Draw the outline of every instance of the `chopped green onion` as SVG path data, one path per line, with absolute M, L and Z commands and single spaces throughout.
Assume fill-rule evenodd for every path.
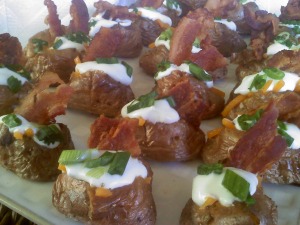
M 260 119 L 263 112 L 263 110 L 261 109 L 257 111 L 256 112 L 256 113 L 252 115 L 250 115 L 244 114 L 238 117 L 237 121 L 239 124 L 242 130 L 247 130 L 249 129 Z
M 133 72 L 133 68 L 127 63 L 124 61 L 123 61 L 120 63 L 126 67 L 126 72 L 129 77 L 131 77 Z
M 64 42 L 60 39 L 59 39 L 56 41 L 55 42 L 53 45 L 53 48 L 57 50 L 58 49 L 60 48 L 58 47 L 61 47 L 63 43 Z
M 226 170 L 222 183 L 222 185 L 236 197 L 240 199 L 242 201 L 246 201 L 250 202 L 252 201 L 248 198 L 251 198 L 249 191 L 250 186 L 249 182 L 230 169 L 226 169 Z
M 300 26 L 300 21 L 298 20 L 288 20 L 284 21 L 281 23 L 286 24 Z
M 207 175 L 211 173 L 220 174 L 222 173 L 223 169 L 223 165 L 218 163 L 214 163 L 216 164 L 200 164 L 197 169 L 197 173 L 200 175 Z
M 251 91 L 253 87 L 257 90 L 261 89 L 265 84 L 266 82 L 267 76 L 265 75 L 261 75 L 257 74 L 254 78 L 249 88 L 250 92 Z
M 289 48 L 290 48 L 294 45 L 297 45 L 298 43 L 297 39 L 294 37 L 288 32 L 282 32 L 275 37 L 275 41 L 283 45 L 285 45 Z
M 38 131 L 37 130 L 36 136 L 39 141 L 42 141 L 47 144 L 47 145 L 52 144 L 58 141 L 61 141 L 63 137 L 61 131 L 56 125 L 52 124 L 50 125 L 41 127 Z
M 85 43 L 89 43 L 90 42 L 90 38 L 84 33 L 80 31 L 79 32 L 71 33 L 70 33 L 64 36 L 67 38 L 67 39 L 73 42 L 81 44 Z
M 16 127 L 21 125 L 22 123 L 21 119 L 20 119 L 14 114 L 9 114 L 7 115 L 2 118 L 2 122 L 8 127 L 11 128 Z
M 263 72 L 269 77 L 275 80 L 280 80 L 284 78 L 285 74 L 284 72 L 279 69 L 275 68 L 266 68 L 262 70 L 264 71 Z
M 200 42 L 199 38 L 196 38 L 194 42 L 193 41 L 193 46 L 197 48 L 200 48 Z
M 96 25 L 97 23 L 97 21 L 96 20 L 92 20 L 88 22 L 89 28 L 90 28 Z
M 164 61 L 160 62 L 157 66 L 158 71 L 160 72 L 165 71 L 169 68 L 170 68 L 171 64 L 169 61 Z
M 189 63 L 189 69 L 192 75 L 198 79 L 198 80 L 205 81 L 212 81 L 212 77 L 204 70 L 196 64 L 194 63 Z
M 137 7 L 134 7 L 133 10 L 133 12 L 137 14 L 139 12 Z
M 166 41 L 171 39 L 173 33 L 171 29 L 172 28 L 167 28 L 166 30 L 161 33 L 158 39 L 161 40 L 162 40 Z
M 99 167 L 93 168 L 86 173 L 87 176 L 92 177 L 98 179 L 106 173 L 108 172 L 109 167 L 107 166 L 103 166 Z
M 149 93 L 141 96 L 137 99 L 131 102 L 132 103 L 127 106 L 127 112 L 129 113 L 142 108 L 146 108 L 151 106 L 154 105 L 155 101 L 156 96 L 157 98 L 157 93 L 155 92 L 151 92 Z
M 118 58 L 114 57 L 110 57 L 112 58 L 96 58 L 96 62 L 99 64 L 115 64 L 119 63 Z
M 99 158 L 90 160 L 85 162 L 85 167 L 90 168 L 92 168 L 100 166 L 105 166 L 112 162 L 112 161 L 114 158 L 116 154 L 111 152 L 106 151 L 106 152 L 102 154 Z
M 239 0 L 241 4 L 243 4 L 247 2 L 247 0 Z
M 78 163 L 82 162 L 86 160 L 90 160 L 92 158 L 93 152 L 97 151 L 99 150 L 95 150 L 89 149 L 91 150 L 64 150 L 61 154 L 58 161 L 61 164 L 66 165 L 71 164 Z
M 277 120 L 277 122 L 278 128 L 286 131 L 287 129 L 287 127 L 285 123 L 279 120 Z
M 34 38 L 30 41 L 33 43 L 34 49 L 34 53 L 38 53 L 38 52 L 42 51 L 45 46 L 48 46 L 48 42 L 41 39 Z
M 7 83 L 8 87 L 9 88 L 11 92 L 16 93 L 21 89 L 22 85 L 21 81 L 14 77 L 15 76 L 11 76 L 7 79 Z
M 125 170 L 130 157 L 130 153 L 128 152 L 117 152 L 112 162 L 109 167 L 108 172 L 109 174 L 114 175 L 114 174 L 123 175 L 123 174 Z
M 277 131 L 285 140 L 289 148 L 293 143 L 294 141 L 294 138 L 289 135 L 286 131 L 279 126 L 277 129 Z
M 174 108 L 176 105 L 176 103 L 172 96 L 167 96 L 169 97 L 165 98 L 169 104 L 170 106 Z
M 179 8 L 180 7 L 178 2 L 175 0 L 166 0 L 166 4 L 167 8 L 172 9 L 174 8 L 172 7 L 176 8 Z

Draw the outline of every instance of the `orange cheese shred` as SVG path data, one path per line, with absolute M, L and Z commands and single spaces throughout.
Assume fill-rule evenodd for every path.
M 265 84 L 260 90 L 262 93 L 266 93 L 268 89 L 272 83 L 273 81 L 272 80 L 268 80 Z
M 112 195 L 112 192 L 108 189 L 102 187 L 98 187 L 97 189 L 96 187 L 95 194 L 96 196 L 101 197 L 108 197 Z
M 285 85 L 285 82 L 283 80 L 279 80 L 275 85 L 273 89 L 274 92 L 279 92 L 281 88 Z
M 200 209 L 204 209 L 208 206 L 213 205 L 217 200 L 213 198 L 209 197 L 207 197 L 203 205 L 200 206 Z
M 65 165 L 59 164 L 58 167 L 58 169 L 62 171 L 62 172 L 66 172 L 66 168 Z
M 145 178 L 146 183 L 151 184 L 152 178 L 150 177 L 146 177 L 148 178 Z
M 74 61 L 76 65 L 81 63 L 81 61 L 78 55 L 74 60 Z
M 17 131 L 13 133 L 14 138 L 18 140 L 22 140 L 23 138 L 23 134 L 20 132 Z
M 221 90 L 214 87 L 211 87 L 210 90 L 217 95 L 223 98 L 225 97 L 225 92 L 221 91 Z
M 220 128 L 217 128 L 207 132 L 207 137 L 208 139 L 212 138 L 216 136 L 222 131 L 223 127 L 218 127 Z
M 170 27 L 169 24 L 165 23 L 158 19 L 154 21 L 157 23 L 158 23 L 158 24 L 161 28 L 166 29 Z
M 227 104 L 221 114 L 224 117 L 226 117 L 232 109 L 236 106 L 241 102 L 247 98 L 247 96 L 243 95 L 239 95 L 237 96 Z
M 146 120 L 140 117 L 139 118 L 138 125 L 141 126 L 143 126 L 145 124 Z
M 147 46 L 150 48 L 155 48 L 156 47 L 155 42 L 152 43 Z
M 299 79 L 295 87 L 294 91 L 296 92 L 300 92 L 300 81 Z
M 230 120 L 226 118 L 223 118 L 222 121 L 222 125 L 223 123 L 224 127 L 231 129 L 235 129 L 235 127 L 234 123 Z
M 25 135 L 28 137 L 33 137 L 34 136 L 34 132 L 33 129 L 29 128 L 27 130 L 26 128 Z

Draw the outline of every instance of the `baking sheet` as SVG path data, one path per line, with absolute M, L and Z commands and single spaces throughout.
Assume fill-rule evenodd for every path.
M 6 205 L 36 223 L 45 225 L 52 224 L 70 225 L 79 224 L 61 214 L 52 206 L 51 197 L 53 182 L 41 183 L 28 181 L 20 178 L 14 174 L 0 167 L 0 202 Z M 194 161 L 185 163 L 164 163 L 150 162 L 154 172 L 153 187 L 153 193 L 157 209 L 157 225 L 167 225 L 178 224 L 181 211 L 191 195 L 192 180 L 196 173 L 196 168 L 199 162 Z M 43 1 L 24 1 L 2 0 L 0 3 L 0 33 L 7 32 L 19 37 L 24 47 L 29 37 L 37 32 L 46 28 L 41 19 L 45 17 L 47 13 L 46 9 L 43 5 Z M 300 225 L 300 188 L 295 186 L 265 184 L 265 192 L 277 203 L 279 212 L 279 225 Z M 95 120 L 95 116 L 68 109 L 66 115 L 58 117 L 58 121 L 62 122 L 68 125 L 74 142 L 77 149 L 85 149 L 87 140 L 90 133 L 89 128 L 91 123 Z M 134 69 L 132 89 L 137 96 L 143 94 L 148 93 L 154 85 L 154 80 L 150 77 L 145 75 L 138 65 L 138 59 L 126 60 Z M 234 67 L 229 67 L 229 74 L 227 78 L 216 83 L 216 86 L 226 91 L 226 97 L 236 82 L 233 75 Z M 68 24 L 68 20 L 69 0 L 59 1 L 55 0 L 58 7 L 58 11 L 63 23 Z M 201 128 L 205 131 L 207 131 L 220 126 L 220 119 L 214 119 L 202 123 Z M 94 0 L 87 0 L 87 4 L 90 8 L 90 14 L 93 11 L 92 6 Z

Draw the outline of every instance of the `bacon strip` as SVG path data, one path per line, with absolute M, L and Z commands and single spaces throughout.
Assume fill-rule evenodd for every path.
M 91 148 L 97 148 L 101 150 L 126 150 L 130 152 L 132 156 L 138 156 L 141 154 L 141 150 L 139 146 L 138 142 L 135 136 L 138 126 L 138 119 L 120 118 L 109 118 L 102 115 L 97 119 L 95 120 L 90 129 L 91 130 L 91 134 L 88 141 L 88 146 Z
M 249 171 L 253 173 L 259 173 L 263 172 L 271 166 L 275 162 L 279 160 L 287 147 L 286 141 L 282 137 L 277 134 L 277 126 L 278 110 L 272 102 L 267 108 L 261 118 L 238 142 L 230 154 L 229 165 L 235 167 L 243 169 Z
M 58 16 L 57 12 L 57 8 L 53 1 L 51 0 L 44 0 L 44 4 L 46 5 L 48 9 L 48 13 L 49 13 L 47 17 L 46 18 L 46 23 L 50 25 L 49 26 L 50 33 L 53 37 L 62 36 L 64 32 L 63 31 L 61 24 L 61 22 Z
M 41 78 L 39 82 L 35 88 L 23 99 L 19 107 L 15 108 L 15 113 L 20 114 L 30 122 L 34 122 L 40 124 L 49 124 L 55 121 L 55 117 L 59 115 L 65 114 L 65 110 L 67 107 L 67 103 L 73 91 L 71 87 L 67 85 L 60 79 L 56 73 L 46 72 Z M 51 88 L 51 85 L 56 85 L 61 84 L 56 88 Z
M 84 1 L 82 0 L 72 0 L 72 3 L 70 7 L 70 14 L 72 17 L 72 21 L 71 19 L 69 27 L 72 32 L 79 32 L 79 31 L 83 32 L 87 34 L 89 33 L 89 25 L 88 27 L 89 16 L 87 7 Z

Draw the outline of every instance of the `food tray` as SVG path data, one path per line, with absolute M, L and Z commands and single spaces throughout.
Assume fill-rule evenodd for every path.
M 79 224 L 59 213 L 52 205 L 51 198 L 53 182 L 41 183 L 28 181 L 20 178 L 11 172 L 0 167 L 0 203 L 5 204 L 13 210 L 38 224 L 46 225 L 50 224 L 71 225 Z M 199 162 L 193 161 L 194 162 L 176 163 L 164 163 L 150 162 L 152 168 L 154 173 L 153 184 L 153 193 L 157 210 L 157 225 L 169 225 L 178 224 L 181 211 L 191 195 L 192 180 L 196 173 L 196 168 Z M 37 32 L 46 28 L 41 19 L 45 17 L 47 13 L 46 9 L 43 5 L 43 1 L 5 1 L 0 3 L 0 18 L 2 22 L 0 24 L 0 33 L 8 32 L 15 36 L 19 37 L 23 45 L 25 45 L 29 37 Z M 279 225 L 300 225 L 300 187 L 289 185 L 280 185 L 264 184 L 265 192 L 269 196 L 277 203 L 279 214 Z M 91 124 L 96 118 L 94 115 L 68 110 L 66 115 L 58 117 L 58 121 L 67 124 L 71 132 L 72 138 L 77 149 L 85 149 L 88 138 L 90 134 L 89 128 Z M 126 60 L 134 69 L 134 79 L 132 88 L 136 96 L 147 93 L 150 91 L 154 84 L 153 79 L 143 73 L 143 71 L 139 68 L 137 59 Z M 216 86 L 226 92 L 226 98 L 235 83 L 234 72 L 234 66 L 229 66 L 229 76 L 223 80 L 216 83 Z M 65 16 L 69 9 L 70 0 L 59 1 L 54 0 L 58 7 L 58 11 L 63 22 L 67 24 L 68 16 Z M 202 122 L 201 127 L 205 132 L 221 125 L 220 119 L 215 119 Z M 94 0 L 86 0 L 87 5 L 91 7 Z M 31 15 L 29 20 L 28 15 Z

